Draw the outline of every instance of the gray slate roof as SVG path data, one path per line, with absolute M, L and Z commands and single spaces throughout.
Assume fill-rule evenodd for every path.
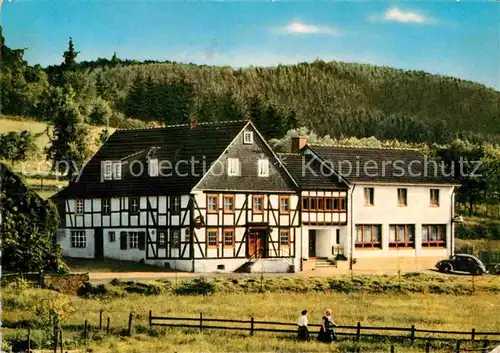
M 302 189 L 311 190 L 344 190 L 349 187 L 344 182 L 340 180 L 336 174 L 330 172 L 327 167 L 322 169 L 327 173 L 322 173 L 321 162 L 320 160 L 307 155 L 288 153 L 279 155 L 286 168 Z
M 354 183 L 358 182 L 381 183 L 396 183 L 409 184 L 413 183 L 420 184 L 424 183 L 431 184 L 456 184 L 452 177 L 444 176 L 441 170 L 441 164 L 437 163 L 437 168 L 434 160 L 428 157 L 420 151 L 413 149 L 377 148 L 368 148 L 333 146 L 324 146 L 308 145 L 303 149 L 309 149 L 330 165 L 348 181 Z M 349 164 L 352 168 L 350 171 Z
M 230 122 L 198 124 L 193 130 L 189 124 L 171 126 L 162 128 L 117 130 L 86 165 L 78 181 L 70 183 L 68 187 L 57 194 L 52 198 L 130 196 L 175 195 L 186 194 L 195 186 L 209 167 L 221 154 L 249 121 L 234 121 Z M 149 177 L 146 162 L 147 153 L 154 153 L 159 161 L 168 160 L 174 165 L 177 161 L 194 159 L 199 161 L 192 170 L 192 165 L 179 164 L 178 173 L 173 172 L 171 176 Z M 101 182 L 101 162 L 107 160 L 125 160 L 129 163 L 122 174 L 122 180 L 110 180 Z M 132 176 L 127 172 L 131 163 L 136 160 L 143 162 L 145 170 L 140 176 Z M 201 162 L 205 161 L 205 168 Z

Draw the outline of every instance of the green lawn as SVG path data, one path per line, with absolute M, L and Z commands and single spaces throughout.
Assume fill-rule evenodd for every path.
M 481 292 L 473 295 L 360 293 L 342 293 L 327 291 L 300 293 L 282 292 L 260 293 L 228 293 L 218 292 L 209 296 L 190 296 L 166 294 L 145 296 L 140 294 L 131 294 L 111 299 L 87 299 L 46 290 L 34 289 L 17 290 L 7 287 L 2 296 L 4 326 L 23 320 L 39 320 L 43 316 L 34 317 L 34 310 L 41 306 L 50 307 L 63 313 L 67 347 L 82 347 L 83 343 L 69 328 L 81 325 L 86 318 L 94 328 L 98 323 L 99 309 L 104 310 L 104 320 L 110 318 L 112 335 L 106 338 L 103 333 L 95 333 L 87 346 L 94 352 L 107 353 L 142 352 L 269 352 L 273 351 L 292 352 L 348 352 L 356 345 L 351 341 L 343 341 L 328 346 L 315 342 L 296 342 L 293 335 L 287 334 L 256 333 L 252 338 L 248 332 L 234 332 L 211 330 L 200 331 L 191 329 L 155 329 L 153 333 L 148 331 L 148 313 L 151 309 L 154 315 L 189 317 L 199 317 L 201 311 L 205 318 L 227 318 L 247 320 L 252 316 L 257 320 L 281 321 L 294 323 L 302 309 L 309 309 L 311 323 L 319 323 L 325 308 L 332 308 L 336 322 L 342 325 L 352 325 L 359 321 L 363 325 L 409 327 L 413 324 L 418 328 L 467 331 L 472 329 L 493 331 L 500 329 L 500 307 L 498 303 L 498 293 Z M 389 352 L 390 342 L 381 340 L 362 340 L 362 352 Z M 424 341 L 418 341 L 414 347 L 402 342 L 396 343 L 396 352 L 424 352 Z M 119 332 L 127 327 L 129 312 L 133 313 L 133 337 L 119 337 Z M 26 332 L 15 329 L 4 328 L 4 339 Z M 431 350 L 435 352 L 450 352 L 452 347 L 444 345 Z
M 44 148 L 48 146 L 49 142 L 49 138 L 45 131 L 51 131 L 50 125 L 44 122 L 29 119 L 25 117 L 11 116 L 4 116 L 0 115 L 0 134 L 14 131 L 19 132 L 26 130 L 34 134 L 42 134 L 34 140 L 38 150 L 26 161 L 14 163 L 6 162 L 15 171 L 26 175 L 41 174 L 50 174 L 51 170 L 51 164 L 45 159 Z M 96 152 L 99 147 L 97 140 L 104 127 L 90 126 L 90 137 L 92 154 Z M 67 181 L 58 181 L 47 179 L 43 180 L 44 185 L 57 185 L 63 187 L 67 185 Z M 56 190 L 44 190 L 38 192 L 43 198 L 47 198 L 56 193 Z M 28 185 L 40 185 L 42 180 L 34 178 L 28 178 L 25 180 Z M 114 132 L 115 128 L 110 128 L 110 132 Z

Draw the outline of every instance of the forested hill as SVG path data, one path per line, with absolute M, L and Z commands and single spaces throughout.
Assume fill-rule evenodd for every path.
M 457 137 L 473 140 L 500 141 L 500 92 L 473 82 L 419 72 L 351 63 L 317 61 L 310 63 L 264 68 L 253 67 L 240 69 L 189 64 L 124 61 L 116 57 L 80 63 L 76 60 L 78 53 L 71 42 L 61 65 L 44 68 L 27 66 L 22 60 L 22 52 L 15 52 L 20 59 L 2 67 L 2 112 L 6 114 L 29 115 L 50 121 L 54 102 L 77 105 L 81 119 L 98 124 L 109 122 L 115 126 L 127 126 L 136 119 L 171 124 L 185 122 L 194 117 L 200 121 L 231 120 L 245 118 L 252 118 L 268 137 L 280 137 L 291 127 L 306 126 L 320 135 L 365 137 L 374 136 L 380 139 L 395 139 L 416 142 L 447 142 Z M 1 54 L 6 58 L 5 45 Z
M 380 138 L 395 138 L 403 140 L 437 140 L 452 137 L 457 133 L 468 132 L 480 134 L 500 134 L 500 93 L 482 85 L 453 78 L 412 71 L 349 63 L 315 61 L 317 62 L 269 68 L 252 68 L 238 69 L 166 63 L 141 65 L 95 70 L 90 75 L 106 84 L 106 98 L 117 104 L 124 98 L 124 111 L 144 119 L 163 119 L 169 112 L 162 109 L 162 91 L 168 97 L 177 92 L 177 99 L 192 99 L 190 113 L 195 115 L 201 120 L 210 120 L 232 118 L 226 114 L 252 115 L 252 103 L 256 96 L 266 105 L 271 104 L 280 110 L 289 109 L 296 113 L 298 124 L 310 127 L 321 135 L 376 136 Z M 144 93 L 145 107 L 139 104 Z M 127 108 L 127 103 L 137 104 Z M 192 98 L 187 94 L 193 89 Z

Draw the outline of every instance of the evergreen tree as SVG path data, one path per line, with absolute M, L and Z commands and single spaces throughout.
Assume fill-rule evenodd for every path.
M 63 57 L 64 59 L 62 65 L 61 63 L 61 68 L 63 72 L 66 71 L 70 71 L 75 70 L 75 69 L 77 65 L 76 61 L 76 57 L 80 53 L 76 51 L 75 50 L 73 42 L 72 37 L 69 38 L 68 49 L 63 53 Z
M 49 99 L 48 110 L 44 113 L 52 115 L 53 126 L 53 130 L 50 136 L 50 145 L 45 149 L 47 160 L 52 161 L 52 169 L 62 173 L 67 172 L 71 180 L 89 156 L 88 128 L 82 123 L 82 119 L 77 106 L 74 102 L 74 94 L 71 87 L 67 85 L 63 88 L 53 88 L 50 94 Z
M 127 116 L 142 119 L 146 118 L 147 114 L 145 103 L 146 97 L 145 81 L 142 75 L 138 72 L 134 80 L 124 103 L 125 107 L 125 112 Z
M 111 67 L 115 67 L 119 65 L 120 61 L 121 60 L 117 57 L 117 53 L 115 52 L 114 51 L 112 58 L 110 62 L 111 66 Z

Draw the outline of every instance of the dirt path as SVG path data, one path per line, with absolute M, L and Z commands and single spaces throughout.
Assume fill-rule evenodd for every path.
M 103 282 L 108 281 L 113 279 L 128 280 L 138 280 L 136 279 L 149 280 L 167 279 L 178 278 L 186 278 L 199 277 L 202 275 L 198 273 L 180 272 L 90 272 L 89 277 L 90 281 L 95 282 Z

